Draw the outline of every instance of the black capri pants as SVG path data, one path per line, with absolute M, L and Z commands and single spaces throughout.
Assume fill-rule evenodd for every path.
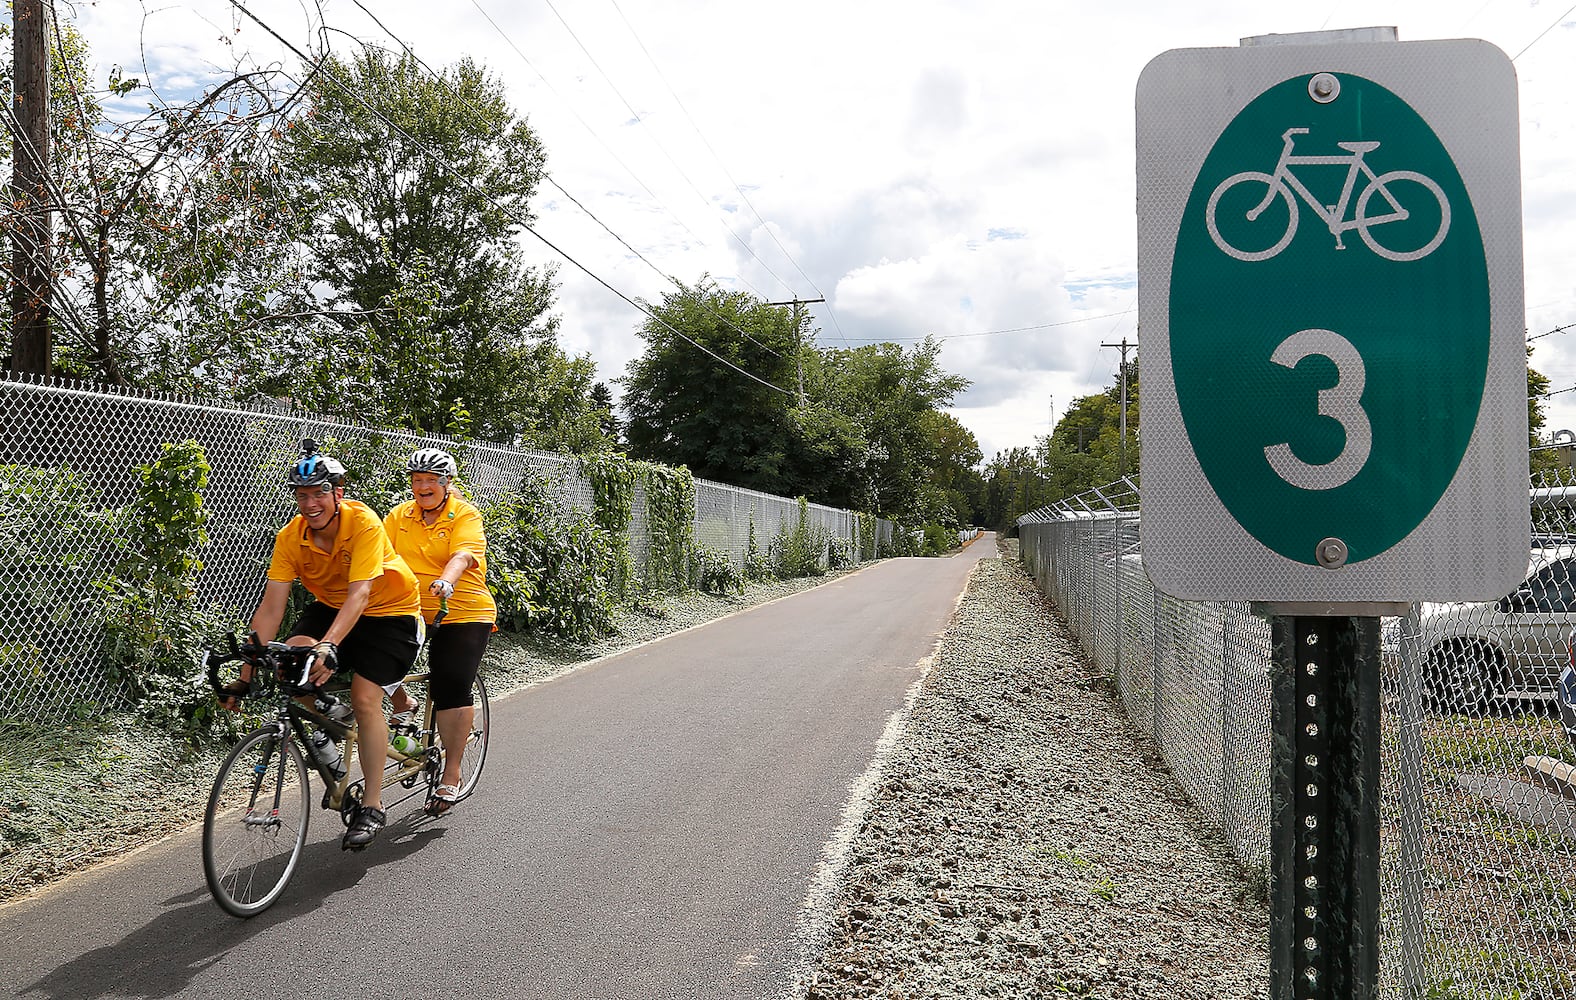
M 431 628 L 429 695 L 435 710 L 461 708 L 474 705 L 472 689 L 493 625 L 489 622 L 442 624 Z

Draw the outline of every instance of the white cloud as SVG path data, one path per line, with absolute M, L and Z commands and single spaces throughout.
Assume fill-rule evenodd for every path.
M 1143 65 L 1168 48 L 1236 45 L 1240 36 L 1375 24 L 1396 24 L 1404 40 L 1478 36 L 1519 57 L 1528 321 L 1533 333 L 1576 321 L 1576 135 L 1568 68 L 1576 59 L 1576 25 L 1553 25 L 1560 12 L 1545 4 L 1485 4 L 1480 0 L 1356 0 L 1319 6 L 1225 0 L 1201 6 L 1148 0 L 1079 6 L 1022 0 L 744 5 L 713 0 L 620 0 L 619 4 L 558 5 L 574 36 L 547 7 L 480 0 L 503 33 L 464 3 L 434 20 L 430 2 L 383 0 L 368 7 L 433 66 L 471 54 L 495 72 L 544 140 L 553 177 L 664 274 L 694 282 L 702 273 L 770 299 L 827 296 L 830 309 L 814 306 L 824 345 L 936 334 L 947 338 L 942 362 L 975 382 L 954 411 L 990 454 L 1045 433 L 1050 409 L 1109 384 L 1118 353 L 1099 344 L 1135 336 L 1134 308 L 1134 89 Z M 294 58 L 223 0 L 191 0 L 144 14 L 134 4 L 104 3 L 77 8 L 103 77 L 111 63 L 154 77 L 163 87 L 183 88 L 242 53 L 261 66 Z M 566 263 L 559 305 L 566 349 L 593 352 L 603 378 L 615 378 L 639 349 L 640 313 Z M 629 297 L 658 298 L 670 284 L 549 186 L 536 203 L 539 232 Z M 258 0 L 249 6 L 298 46 L 321 38 L 345 54 L 358 38 L 396 47 L 354 4 L 333 0 L 322 9 L 329 31 L 317 33 L 315 6 L 288 0 Z M 1576 385 L 1576 335 L 1539 339 L 1533 362 L 1561 386 Z M 1576 426 L 1575 391 L 1551 399 L 1552 426 Z M 551 252 L 527 236 L 532 260 L 553 260 Z M 1028 326 L 1043 329 L 981 337 L 962 335 Z

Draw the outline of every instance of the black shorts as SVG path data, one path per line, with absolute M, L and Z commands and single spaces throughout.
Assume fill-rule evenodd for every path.
M 397 683 L 411 671 L 420 646 L 419 617 L 414 615 L 381 616 L 377 617 L 363 615 L 339 645 L 341 666 L 383 687 Z M 290 635 L 320 639 L 328 630 L 338 613 L 337 609 L 317 600 L 308 604 L 294 624 Z
M 433 625 L 429 659 L 431 670 L 429 692 L 435 710 L 466 707 L 474 703 L 472 689 L 493 625 L 487 622 Z

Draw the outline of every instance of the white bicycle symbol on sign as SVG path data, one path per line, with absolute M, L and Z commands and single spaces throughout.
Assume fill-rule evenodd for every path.
M 1442 243 L 1450 226 L 1450 205 L 1439 183 L 1416 171 L 1399 170 L 1376 174 L 1363 157 L 1381 145 L 1378 141 L 1340 142 L 1336 145 L 1350 154 L 1343 156 L 1292 156 L 1294 136 L 1310 133 L 1308 128 L 1293 128 L 1283 134 L 1284 146 L 1273 174 L 1247 170 L 1224 179 L 1211 195 L 1206 208 L 1207 229 L 1217 246 L 1230 256 L 1243 261 L 1261 261 L 1276 256 L 1289 245 L 1297 229 L 1299 211 L 1294 191 L 1327 225 L 1339 251 L 1345 249 L 1341 234 L 1355 228 L 1371 251 L 1393 261 L 1412 261 L 1428 256 Z M 1288 219 L 1285 232 L 1272 246 L 1262 250 L 1243 250 L 1229 243 L 1218 230 L 1216 213 L 1220 201 L 1228 190 L 1244 183 L 1265 185 L 1264 197 L 1245 214 L 1247 222 L 1255 222 L 1280 195 L 1286 204 Z M 1397 250 L 1381 244 L 1371 230 L 1386 223 L 1406 220 L 1413 214 L 1401 203 L 1404 199 L 1420 209 L 1429 196 L 1438 202 L 1439 226 L 1433 237 L 1417 249 Z M 1290 168 L 1295 165 L 1345 165 L 1349 168 L 1337 205 L 1323 206 Z M 1344 219 L 1360 173 L 1368 179 L 1357 198 L 1353 219 Z M 1422 185 L 1422 192 L 1407 192 L 1400 182 Z M 1399 199 L 1392 187 L 1402 191 Z M 1383 203 L 1373 202 L 1376 194 Z

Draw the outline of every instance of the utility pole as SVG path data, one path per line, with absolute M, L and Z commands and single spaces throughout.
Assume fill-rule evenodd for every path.
M 12 369 L 42 375 L 49 375 L 52 350 L 49 327 L 51 216 L 48 192 L 49 137 L 48 102 L 49 91 L 48 28 L 51 0 L 15 0 L 13 7 L 14 112 L 12 200 L 17 216 L 12 238 Z
M 795 339 L 795 357 L 798 379 L 798 404 L 801 409 L 805 406 L 805 398 L 802 356 L 802 346 L 800 330 L 800 304 L 825 303 L 825 298 L 801 299 L 795 295 L 793 299 L 789 301 L 771 302 L 763 303 L 769 306 L 780 306 L 791 305 L 793 309 L 793 327 Z
M 1138 347 L 1136 343 L 1130 343 L 1125 335 L 1120 344 L 1102 343 L 1101 346 L 1107 348 L 1120 348 L 1121 352 L 1120 373 L 1121 379 L 1119 477 L 1126 477 L 1126 453 L 1128 394 L 1128 376 L 1127 353 L 1129 349 Z

